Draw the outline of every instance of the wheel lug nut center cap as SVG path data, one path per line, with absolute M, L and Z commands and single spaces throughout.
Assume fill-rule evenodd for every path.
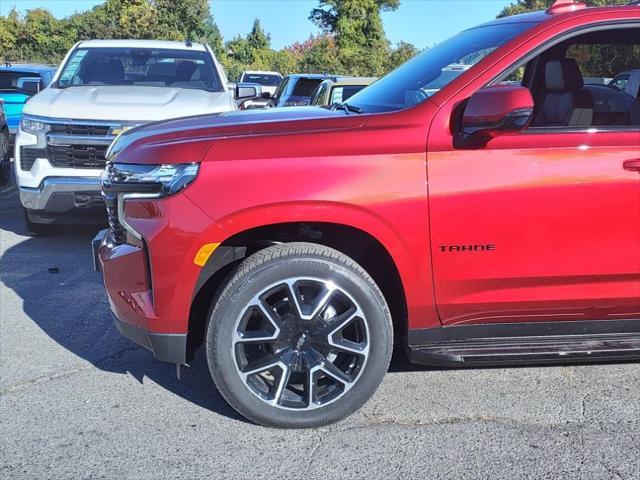
M 307 341 L 307 335 L 306 333 L 302 333 L 298 338 L 295 344 L 294 349 L 298 351 L 302 350 L 305 345 L 306 345 Z

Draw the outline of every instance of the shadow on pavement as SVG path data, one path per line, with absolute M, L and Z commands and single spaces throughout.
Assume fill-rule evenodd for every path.
M 204 408 L 235 419 L 243 420 L 225 401 L 217 391 L 210 377 L 202 349 L 198 352 L 190 369 L 183 369 L 181 382 L 176 379 L 175 365 L 157 362 L 150 352 L 121 337 L 114 326 L 100 274 L 93 271 L 90 242 L 101 226 L 89 227 L 63 227 L 58 234 L 48 237 L 34 237 L 21 239 L 14 245 L 1 252 L 0 267 L 2 282 L 22 299 L 24 313 L 48 336 L 69 351 L 104 371 L 131 375 L 141 382 L 146 377 L 175 394 Z M 16 187 L 5 187 L 0 192 L 0 233 L 3 237 L 9 232 L 26 236 Z

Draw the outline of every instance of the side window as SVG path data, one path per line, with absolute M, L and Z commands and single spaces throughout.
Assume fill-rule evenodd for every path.
M 513 72 L 505 78 L 498 83 L 508 85 L 523 85 L 523 81 L 525 72 L 525 66 L 520 66 Z
M 534 118 L 530 128 L 560 128 L 619 127 L 640 126 L 637 95 L 640 82 L 640 27 L 629 28 L 613 27 L 607 30 L 597 30 L 575 36 L 559 43 L 554 44 L 527 63 L 514 66 L 498 83 L 524 86 L 530 89 L 535 102 Z M 637 71 L 639 81 L 634 83 L 630 80 Z
M 580 68 L 585 85 L 606 85 L 617 75 L 629 69 L 633 68 L 635 63 L 639 63 L 638 67 L 640 67 L 640 51 L 636 45 L 608 43 L 606 44 L 594 43 L 575 43 L 567 48 L 565 56 L 574 59 Z
M 329 104 L 340 103 L 344 101 L 344 87 L 339 86 L 341 87 L 334 87 L 331 92 L 331 97 L 329 103 Z

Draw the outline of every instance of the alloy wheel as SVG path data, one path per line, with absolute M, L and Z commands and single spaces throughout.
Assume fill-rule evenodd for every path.
M 252 298 L 235 322 L 231 352 L 237 372 L 245 386 L 256 396 L 270 406 L 295 410 L 310 410 L 322 407 L 339 399 L 355 384 L 366 365 L 369 352 L 369 326 L 361 308 L 351 295 L 331 281 L 307 277 L 287 279 L 269 286 Z

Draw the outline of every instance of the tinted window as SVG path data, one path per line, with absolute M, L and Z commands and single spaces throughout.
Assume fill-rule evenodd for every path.
M 336 87 L 332 90 L 331 95 L 330 104 L 339 103 L 346 101 L 365 87 L 364 85 L 352 85 L 348 86 L 342 86 Z
M 281 78 L 280 76 L 272 75 L 245 74 L 244 74 L 242 80 L 244 82 L 253 83 L 257 83 L 266 86 L 277 86 L 280 84 Z
M 154 49 L 94 48 L 76 50 L 71 56 L 60 75 L 57 87 L 62 88 L 86 85 L 105 85 L 116 86 L 121 85 L 189 88 L 213 91 L 222 91 L 222 85 L 217 75 L 210 56 L 205 51 L 197 51 Z
M 19 79 L 27 77 L 30 78 L 41 78 L 38 74 L 29 72 L 9 71 L 0 71 L 0 90 L 9 91 L 13 91 L 17 90 L 17 84 Z M 41 82 L 41 87 L 44 87 L 44 82 Z
M 316 79 L 300 78 L 296 83 L 291 94 L 292 96 L 305 97 L 310 97 L 313 92 L 317 86 L 321 83 L 322 79 Z
M 434 94 L 493 51 L 513 38 L 536 25 L 538 23 L 507 23 L 480 27 L 462 32 L 454 37 L 422 53 L 354 96 L 349 103 L 360 108 L 365 112 L 390 111 L 405 108 L 421 102 Z

